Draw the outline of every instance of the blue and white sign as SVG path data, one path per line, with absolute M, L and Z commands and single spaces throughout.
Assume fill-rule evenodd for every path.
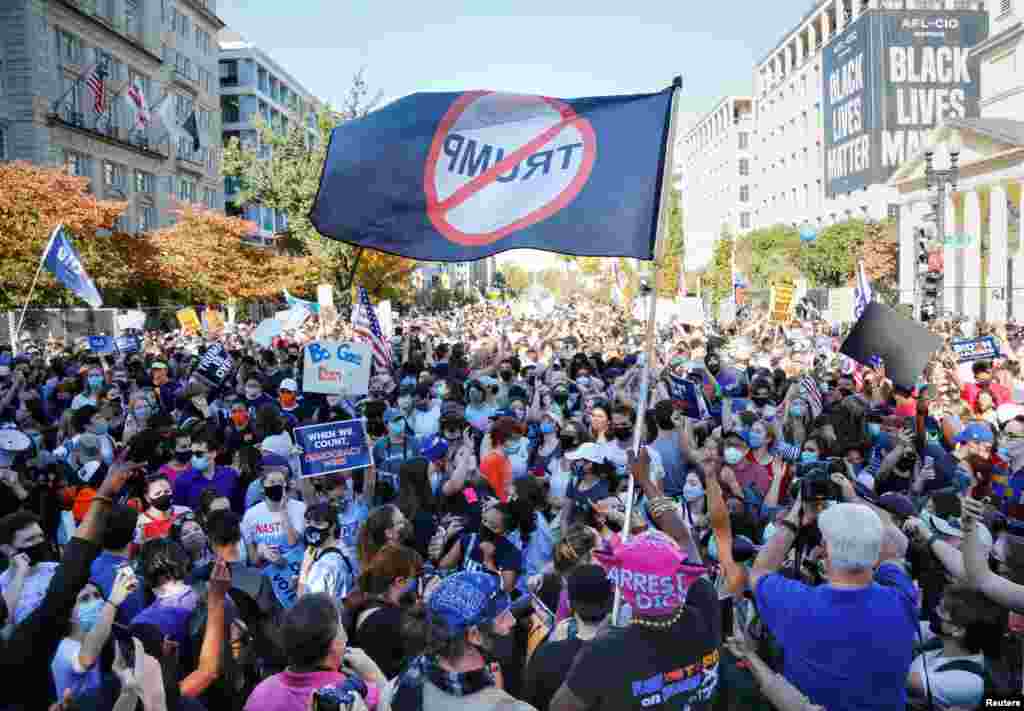
M 365 343 L 354 343 L 330 341 L 316 341 L 306 346 L 305 350 L 303 374 L 303 392 L 333 395 L 367 395 L 368 391 L 372 354 L 370 345 Z
M 981 338 L 953 341 L 951 345 L 959 363 L 964 363 L 982 360 L 988 360 L 1000 357 L 999 345 L 997 339 L 991 335 Z
M 114 339 L 108 336 L 88 336 L 89 347 L 92 352 L 99 354 L 109 354 L 114 352 Z
M 302 477 L 314 477 L 366 467 L 373 464 L 371 446 L 366 434 L 364 419 L 355 419 L 295 428 L 296 443 L 304 451 L 300 458 Z
M 61 223 L 53 231 L 44 254 L 43 264 L 57 279 L 93 308 L 102 307 L 102 299 L 93 281 L 86 272 L 76 251 L 72 245 L 69 233 Z
M 130 335 L 126 335 L 115 338 L 115 344 L 116 350 L 121 353 L 127 353 L 138 352 L 141 348 L 141 343 L 138 336 Z

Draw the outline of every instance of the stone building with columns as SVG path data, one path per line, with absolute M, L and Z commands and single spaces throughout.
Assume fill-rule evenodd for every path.
M 953 314 L 992 321 L 1024 320 L 1024 252 L 1020 234 L 1020 218 L 1024 200 L 1024 100 L 1024 30 L 1024 3 L 1019 0 L 987 0 L 991 24 L 989 38 L 971 52 L 979 63 L 981 78 L 981 118 L 949 121 L 932 133 L 927 148 L 933 151 L 934 168 L 947 169 L 952 151 L 958 151 L 959 179 L 945 206 L 946 236 L 959 233 L 967 237 L 967 247 L 943 246 L 943 310 Z M 931 211 L 931 197 L 925 183 L 925 156 L 923 150 L 894 174 L 889 184 L 898 193 L 900 246 L 899 275 L 901 303 L 914 304 L 916 295 L 915 244 L 917 230 L 925 224 L 924 215 Z

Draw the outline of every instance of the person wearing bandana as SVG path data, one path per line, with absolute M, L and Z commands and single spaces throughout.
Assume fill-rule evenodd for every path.
M 396 680 L 392 700 L 392 711 L 444 711 L 456 707 L 470 711 L 532 711 L 534 707 L 509 695 L 500 687 L 501 668 L 489 660 L 500 639 L 509 637 L 515 625 L 509 595 L 503 591 L 499 577 L 485 572 L 461 572 L 445 578 L 427 599 L 425 607 L 426 624 L 432 628 L 428 638 L 434 642 L 423 655 L 414 658 Z

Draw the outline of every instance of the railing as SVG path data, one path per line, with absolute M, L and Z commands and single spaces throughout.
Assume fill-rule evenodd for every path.
M 198 151 L 194 151 L 189 148 L 178 145 L 176 152 L 176 157 L 180 160 L 184 160 L 205 168 L 206 162 L 206 157 L 202 149 Z
M 120 125 L 109 113 L 97 115 L 91 111 L 83 112 L 70 100 L 65 100 L 51 106 L 51 118 L 73 128 L 86 131 L 113 140 L 120 144 L 152 153 L 167 153 L 166 142 L 154 142 L 145 130 L 140 130 L 134 127 L 128 128 Z

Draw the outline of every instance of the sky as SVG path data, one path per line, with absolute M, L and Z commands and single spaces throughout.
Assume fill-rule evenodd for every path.
M 602 0 L 436 0 L 432 2 L 381 0 L 217 0 L 217 14 L 230 26 L 271 56 L 311 93 L 336 105 L 342 103 L 354 73 L 361 68 L 372 91 L 388 101 L 415 92 L 487 89 L 567 98 L 655 92 L 667 87 L 676 75 L 683 75 L 684 88 L 680 98 L 681 124 L 685 125 L 711 110 L 723 95 L 751 93 L 753 68 L 812 6 L 811 0 L 716 2 L 633 0 L 613 3 Z M 548 260 L 541 253 L 517 251 L 502 254 L 498 261 L 513 260 L 535 268 Z

